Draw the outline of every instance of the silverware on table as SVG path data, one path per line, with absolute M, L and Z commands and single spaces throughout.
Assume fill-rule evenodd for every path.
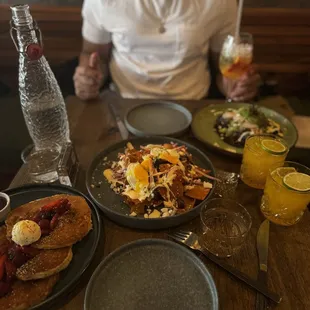
M 266 219 L 261 225 L 258 231 L 257 236 L 257 249 L 259 261 L 259 270 L 257 280 L 263 285 L 267 288 L 267 266 L 268 258 L 269 236 L 269 228 L 270 224 L 268 220 Z M 257 292 L 256 301 L 256 310 L 263 310 L 267 308 L 267 301 L 264 296 L 258 293 Z
M 120 115 L 112 102 L 108 100 L 108 104 L 110 111 L 112 114 L 116 122 L 118 129 L 123 140 L 127 140 L 129 136 L 129 133 Z M 102 92 L 100 95 L 101 100 L 102 99 L 103 99 L 104 94 Z
M 206 250 L 202 248 L 199 242 L 198 236 L 194 233 L 189 231 L 177 231 L 172 234 L 168 234 L 169 237 L 185 245 L 193 250 L 201 253 L 210 260 L 235 277 L 249 286 L 262 294 L 274 302 L 279 303 L 283 299 L 280 296 L 268 290 L 265 285 L 263 285 L 258 281 L 251 278 L 246 275 L 233 267 L 225 263 L 225 262 Z

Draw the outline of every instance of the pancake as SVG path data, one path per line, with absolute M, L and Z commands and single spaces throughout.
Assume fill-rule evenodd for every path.
M 6 226 L 4 225 L 3 224 L 0 228 L 0 246 L 6 243 L 7 241 L 6 234 L 7 230 L 6 232 Z
M 40 253 L 33 258 L 17 269 L 16 276 L 19 280 L 26 281 L 38 279 L 42 279 L 58 273 L 63 270 L 68 266 L 72 259 L 72 250 L 69 246 L 65 248 L 63 248 L 52 250 L 41 250 Z
M 49 235 L 42 237 L 35 243 L 31 246 L 41 249 L 56 249 L 64 247 L 69 247 L 83 238 L 92 229 L 91 215 L 91 211 L 85 199 L 79 196 L 65 195 L 55 195 L 52 196 L 33 201 L 23 205 L 11 211 L 6 220 L 7 230 L 7 237 L 11 240 L 12 229 L 16 222 L 25 219 L 32 219 L 40 209 L 43 206 L 59 199 L 68 199 L 71 205 L 71 209 L 59 217 L 58 223 L 53 231 Z
M 11 310 L 22 310 L 27 309 L 45 300 L 52 290 L 59 278 L 59 273 L 52 276 L 41 280 L 31 281 L 26 282 L 17 280 L 13 283 L 11 292 L 0 299 L 0 309 Z

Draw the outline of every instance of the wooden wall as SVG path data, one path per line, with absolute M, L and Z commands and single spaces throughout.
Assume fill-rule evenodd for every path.
M 272 75 L 281 85 L 282 92 L 297 92 L 302 88 L 309 88 L 310 59 L 310 9 L 251 8 L 247 8 L 244 12 L 242 26 L 242 30 L 250 32 L 254 35 L 255 51 L 255 62 L 264 76 L 268 76 Z M 34 17 L 38 22 L 44 36 L 45 53 L 51 64 L 58 64 L 78 55 L 81 44 L 81 19 L 80 8 L 36 6 L 32 6 L 31 10 Z M 17 68 L 17 55 L 8 32 L 11 15 L 8 5 L 0 5 L 0 80 L 5 79 L 5 75 Z
M 31 11 L 34 18 L 36 19 L 43 34 L 45 54 L 51 64 L 57 64 L 77 56 L 81 47 L 81 17 L 80 8 L 52 7 L 32 6 Z M 8 6 L 4 5 L 0 5 L 0 72 L 5 68 L 17 65 L 18 56 L 9 34 L 9 22 L 11 18 L 11 13 Z

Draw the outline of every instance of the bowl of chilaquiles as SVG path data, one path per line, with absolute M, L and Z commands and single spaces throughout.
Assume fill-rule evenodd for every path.
M 169 219 L 190 213 L 201 205 L 208 197 L 211 193 L 215 182 L 213 166 L 207 157 L 197 149 L 180 141 L 174 139 L 168 143 L 158 144 L 147 144 L 134 146 L 131 142 L 128 142 L 123 152 L 118 154 L 117 160 L 108 163 L 104 169 L 103 173 L 111 188 L 117 195 L 121 196 L 123 201 L 128 207 L 128 216 L 135 218 L 144 218 L 145 220 L 162 219 Z M 189 150 L 190 147 L 200 158 L 200 162 L 204 162 L 208 169 L 202 167 L 196 164 L 197 160 Z

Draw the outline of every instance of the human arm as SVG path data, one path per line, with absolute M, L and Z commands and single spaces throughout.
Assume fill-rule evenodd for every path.
M 85 0 L 83 6 L 82 12 L 83 20 L 82 32 L 83 40 L 82 50 L 79 59 L 79 64 L 76 70 L 73 78 L 75 87 L 76 95 L 84 100 L 93 99 L 99 95 L 99 90 L 108 76 L 108 65 L 112 46 L 110 33 L 105 28 L 102 23 L 101 13 L 102 11 L 101 2 L 96 0 Z

